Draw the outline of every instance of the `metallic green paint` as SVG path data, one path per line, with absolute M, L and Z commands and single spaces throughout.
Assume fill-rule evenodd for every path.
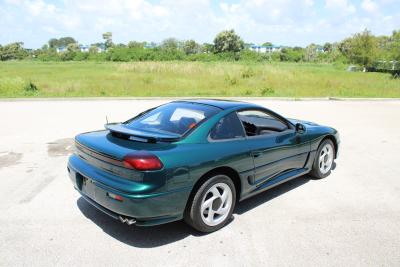
M 88 149 L 117 160 L 122 160 L 125 155 L 136 150 L 146 150 L 159 157 L 164 166 L 162 170 L 152 171 L 141 171 L 129 170 L 130 174 L 128 178 L 119 167 L 111 165 L 106 168 L 107 163 L 90 160 L 92 156 L 79 153 L 72 155 L 69 160 L 68 167 L 70 178 L 76 189 L 82 194 L 114 213 L 135 218 L 138 225 L 152 225 L 182 219 L 186 205 L 197 182 L 206 174 L 221 167 L 229 168 L 235 172 L 240 179 L 240 191 L 237 199 L 242 200 L 286 181 L 307 173 L 311 170 L 318 145 L 325 138 L 332 138 L 337 149 L 340 141 L 337 131 L 332 128 L 302 121 L 282 119 L 289 125 L 289 129 L 280 133 L 219 141 L 210 140 L 209 134 L 214 125 L 223 117 L 232 112 L 252 108 L 268 110 L 253 104 L 241 102 L 213 100 L 193 100 L 192 102 L 204 105 L 211 105 L 219 107 L 221 111 L 202 123 L 183 139 L 170 143 L 141 143 L 114 137 L 106 130 L 81 134 L 76 137 L 77 142 Z M 305 127 L 305 133 L 296 132 L 294 125 L 301 122 Z M 108 197 L 108 192 L 122 196 L 123 202 Z

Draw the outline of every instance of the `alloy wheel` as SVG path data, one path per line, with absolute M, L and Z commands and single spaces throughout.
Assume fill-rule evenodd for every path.
M 200 213 L 201 211 L 201 217 L 204 223 L 209 226 L 215 226 L 221 223 L 226 219 L 229 214 L 232 204 L 233 195 L 231 189 L 227 184 L 223 183 L 217 183 L 212 186 L 206 193 L 202 199 Z
M 332 154 L 334 154 L 332 145 L 328 143 L 327 142 L 321 150 L 319 155 L 319 159 L 318 163 L 319 169 L 322 174 L 325 174 L 329 172 L 332 166 L 334 155 Z

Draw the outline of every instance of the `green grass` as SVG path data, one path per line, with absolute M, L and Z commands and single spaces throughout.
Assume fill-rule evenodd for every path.
M 76 97 L 99 96 L 229 96 L 306 97 L 400 97 L 400 80 L 392 78 L 389 74 L 352 72 L 345 71 L 346 66 L 336 66 L 323 64 L 297 63 L 273 63 L 191 62 L 176 61 L 172 62 L 134 62 L 130 63 L 94 62 L 47 62 L 15 61 L 13 62 L 0 62 L 0 97 Z

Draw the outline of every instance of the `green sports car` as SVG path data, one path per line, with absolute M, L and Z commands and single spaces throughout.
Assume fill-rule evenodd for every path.
M 123 123 L 106 124 L 104 130 L 79 134 L 75 139 L 76 149 L 74 154 L 69 158 L 68 167 L 69 176 L 74 186 L 86 201 L 110 216 L 124 223 L 145 226 L 155 225 L 183 219 L 190 225 L 199 231 L 210 232 L 220 229 L 230 220 L 236 203 L 284 182 L 308 173 L 317 178 L 324 178 L 330 174 L 338 153 L 339 135 L 335 129 L 309 122 L 287 119 L 268 109 L 251 103 L 223 100 L 198 99 L 174 101 L 145 111 Z

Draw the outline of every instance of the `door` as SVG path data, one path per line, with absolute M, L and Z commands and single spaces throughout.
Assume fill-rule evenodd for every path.
M 253 185 L 269 180 L 286 171 L 303 168 L 305 164 L 310 148 L 309 144 L 302 143 L 302 134 L 295 131 L 294 127 L 287 122 L 266 110 L 255 109 L 253 110 L 244 110 L 238 112 L 238 116 L 245 130 L 250 151 L 254 164 L 254 174 L 250 182 Z

